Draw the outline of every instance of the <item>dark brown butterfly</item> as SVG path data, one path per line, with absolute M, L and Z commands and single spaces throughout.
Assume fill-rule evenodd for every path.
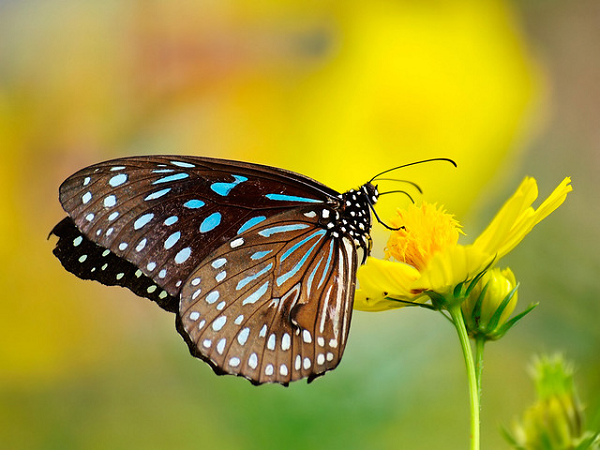
M 289 382 L 308 377 L 309 381 L 338 366 L 346 344 L 351 319 L 357 269 L 370 253 L 371 211 L 379 195 L 371 180 L 358 189 L 341 194 L 312 179 L 286 170 L 249 163 L 200 157 L 153 156 L 118 159 L 90 166 L 69 177 L 60 187 L 60 201 L 68 216 L 51 231 L 60 238 L 54 252 L 66 269 L 83 279 L 93 279 L 107 285 L 120 285 L 154 301 L 177 316 L 177 329 L 187 343 L 192 354 L 209 363 L 216 373 L 243 376 L 255 384 Z

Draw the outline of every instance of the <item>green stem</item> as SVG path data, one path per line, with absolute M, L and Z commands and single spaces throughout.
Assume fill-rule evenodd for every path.
M 471 441 L 470 450 L 479 450 L 480 446 L 480 420 L 479 415 L 480 411 L 479 402 L 479 389 L 473 356 L 460 304 L 449 306 L 448 311 L 452 318 L 457 331 L 465 362 L 467 374 L 470 403 L 470 421 Z
M 475 363 L 476 373 L 476 377 L 478 389 L 479 402 L 481 407 L 482 380 L 483 364 L 483 358 L 484 352 L 485 340 L 482 336 L 478 336 L 475 341 L 476 343 Z

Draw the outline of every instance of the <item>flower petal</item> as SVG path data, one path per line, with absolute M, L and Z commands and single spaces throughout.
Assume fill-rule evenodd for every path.
M 490 224 L 472 245 L 480 251 L 500 258 L 508 253 L 531 231 L 533 227 L 561 205 L 572 188 L 569 177 L 565 178 L 546 200 L 536 210 L 530 206 L 538 196 L 537 184 L 534 178 L 526 177 L 515 193 L 504 205 Z
M 412 291 L 433 291 L 439 294 L 444 294 L 451 293 L 456 285 L 465 281 L 473 278 L 486 268 L 495 256 L 483 253 L 477 248 L 471 245 L 467 246 L 457 245 L 434 255 L 427 266 L 427 268 L 421 273 L 421 277 L 415 281 L 411 287 Z
M 411 301 L 418 295 L 410 292 L 410 287 L 419 276 L 418 270 L 408 264 L 397 262 L 387 261 L 369 257 L 366 264 L 360 267 L 357 274 L 359 283 L 359 287 L 355 294 L 354 309 L 366 311 L 380 311 L 398 308 L 405 305 L 400 302 L 386 299 L 386 297 L 400 300 Z

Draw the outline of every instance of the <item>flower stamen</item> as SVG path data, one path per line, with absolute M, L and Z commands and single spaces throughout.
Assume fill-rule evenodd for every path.
M 406 263 L 420 270 L 425 268 L 433 255 L 457 244 L 460 228 L 460 224 L 455 220 L 453 215 L 448 214 L 444 209 L 436 204 L 423 203 L 419 206 L 411 205 L 405 210 L 398 209 L 396 217 L 391 220 L 393 227 L 403 227 L 392 233 L 385 249 L 385 255 L 386 259 L 394 258 L 398 261 Z

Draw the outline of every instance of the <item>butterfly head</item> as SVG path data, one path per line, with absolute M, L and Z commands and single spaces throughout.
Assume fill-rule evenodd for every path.
M 360 190 L 364 195 L 366 200 L 371 207 L 377 203 L 379 196 L 378 186 L 374 185 L 370 182 L 368 182 L 362 186 L 361 186 Z

